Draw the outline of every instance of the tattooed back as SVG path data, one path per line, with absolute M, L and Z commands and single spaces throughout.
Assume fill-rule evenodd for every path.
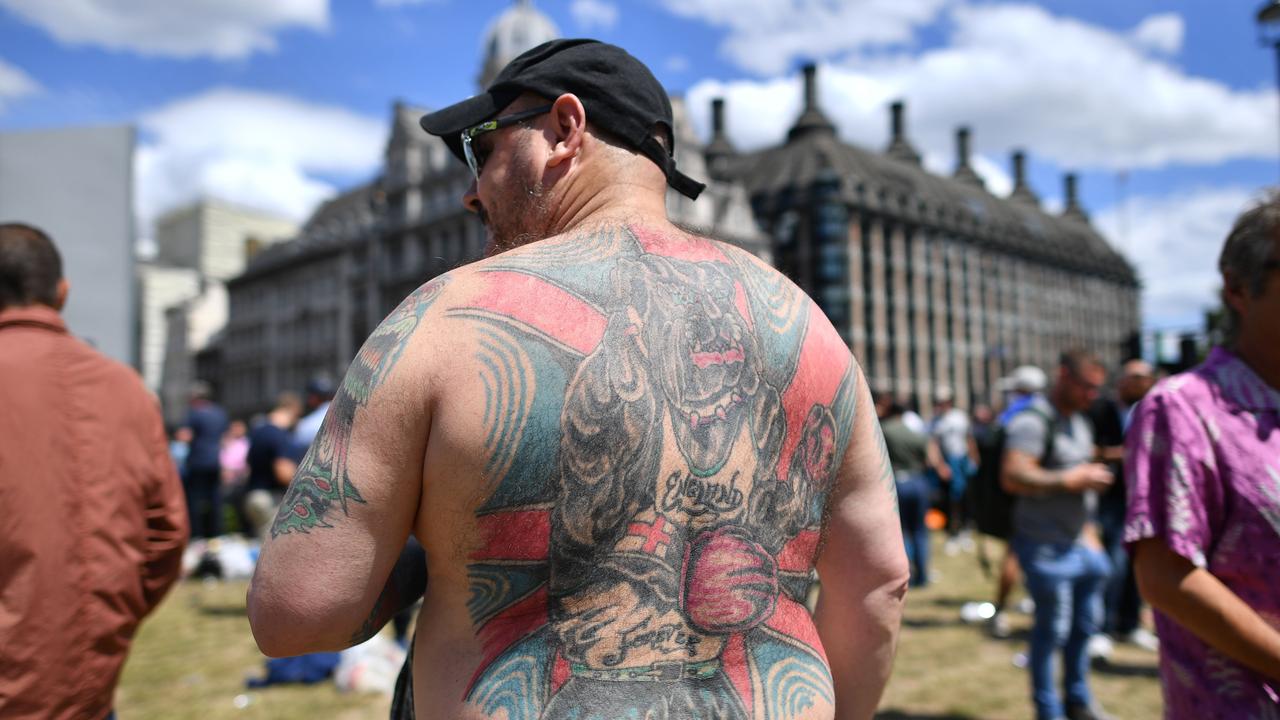
M 823 532 L 825 512 L 853 427 L 858 370 L 847 349 L 818 307 L 777 272 L 738 248 L 682 234 L 623 227 L 546 240 L 463 268 L 419 291 L 433 299 L 422 321 L 432 418 L 416 532 L 427 550 L 431 579 L 416 639 L 415 681 L 418 715 L 524 718 L 825 718 L 833 716 L 834 687 L 823 645 L 803 604 Z

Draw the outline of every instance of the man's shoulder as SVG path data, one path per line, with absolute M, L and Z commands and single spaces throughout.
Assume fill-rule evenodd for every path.
M 74 338 L 69 338 L 76 348 L 72 351 L 77 359 L 72 372 L 77 376 L 73 387 L 86 394 L 92 403 L 113 406 L 132 422 L 134 428 L 145 427 L 153 422 L 161 425 L 159 398 L 146 387 L 137 371 L 131 367 L 102 353 L 84 342 Z
M 289 431 L 276 425 L 269 421 L 265 421 L 251 429 L 248 435 L 250 442 L 256 444 L 260 443 L 263 444 L 274 443 L 288 436 Z
M 68 336 L 67 341 L 70 354 L 74 357 L 80 373 L 96 378 L 94 384 L 98 390 L 118 398 L 128 398 L 145 403 L 149 406 L 155 406 L 159 401 L 144 385 L 140 376 L 134 368 L 104 354 L 84 341 Z
M 479 260 L 449 272 L 442 295 L 464 294 L 491 273 L 513 271 L 539 277 L 599 284 L 609 283 L 613 272 L 639 271 L 640 267 L 619 261 L 643 258 L 663 258 L 680 263 L 711 263 L 726 266 L 748 296 L 760 296 L 774 307 L 784 308 L 789 303 L 799 306 L 799 300 L 808 297 L 790 279 L 756 255 L 736 245 L 679 228 L 656 229 L 638 224 L 618 224 L 584 229 L 577 229 L 550 237 Z
M 1011 436 L 1026 434 L 1043 435 L 1047 433 L 1048 424 L 1054 416 L 1052 408 L 1045 398 L 1037 397 L 1027 403 L 1016 411 L 1009 419 L 1005 426 L 1006 433 Z

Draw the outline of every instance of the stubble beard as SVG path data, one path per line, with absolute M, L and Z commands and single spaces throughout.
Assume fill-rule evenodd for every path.
M 546 190 L 530 170 L 512 178 L 512 191 L 492 208 L 481 207 L 480 215 L 488 230 L 489 237 L 484 254 L 487 258 L 550 236 L 550 208 L 546 195 Z

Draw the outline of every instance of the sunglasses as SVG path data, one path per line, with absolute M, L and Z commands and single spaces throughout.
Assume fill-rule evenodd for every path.
M 547 105 L 542 107 L 532 109 L 496 118 L 476 125 L 461 131 L 460 136 L 464 154 L 467 164 L 477 183 L 484 163 L 487 157 L 487 153 L 478 153 L 476 148 L 473 144 L 475 138 L 486 133 L 498 130 L 510 126 L 551 111 L 554 105 Z

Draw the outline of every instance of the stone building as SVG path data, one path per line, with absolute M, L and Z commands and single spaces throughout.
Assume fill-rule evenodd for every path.
M 897 102 L 890 108 L 891 142 L 882 154 L 842 142 L 817 100 L 815 67 L 804 68 L 804 108 L 782 144 L 753 153 L 736 153 L 723 124 L 723 100 L 712 101 L 712 137 L 705 151 L 712 178 L 745 184 L 759 227 L 770 236 L 775 264 L 817 300 L 849 343 L 873 385 L 916 400 L 927 413 L 937 387 L 949 386 L 961 405 L 994 400 L 996 380 L 1021 363 L 1051 369 L 1063 348 L 1084 346 L 1113 365 L 1131 354 L 1139 324 L 1139 284 L 1132 266 L 1101 237 L 1078 202 L 1074 175 L 1065 177 L 1066 209 L 1058 216 L 1045 211 L 1024 177 L 1024 153 L 1012 153 L 1015 188 L 1007 199 L 991 195 L 969 162 L 969 129 L 957 130 L 957 164 L 951 178 L 926 172 L 905 131 L 905 107 Z
M 375 244 L 374 186 L 365 184 L 324 203 L 312 216 L 295 239 L 260 252 L 244 273 L 228 282 L 229 308 L 228 322 L 219 344 L 219 384 L 224 404 L 233 415 L 246 415 L 269 408 L 279 391 L 301 392 L 308 379 L 319 376 L 338 378 L 364 338 L 383 316 L 373 309 L 380 300 L 365 296 L 369 292 L 379 295 L 376 276 L 382 275 L 371 250 Z
M 100 126 L 0 132 L 0 223 L 21 222 L 39 227 L 53 239 L 62 257 L 63 271 L 71 287 L 69 299 L 61 314 L 70 332 L 117 361 L 137 367 L 138 289 L 134 281 L 137 266 L 133 249 L 135 237 L 133 175 L 137 131 L 131 126 Z
M 267 408 L 276 394 L 286 390 L 300 391 L 312 375 L 341 376 L 365 337 L 405 296 L 434 276 L 480 258 L 485 242 L 485 227 L 460 202 L 472 179 L 467 167 L 452 156 L 444 142 L 423 132 L 417 121 L 427 110 L 396 102 L 381 172 L 372 182 L 353 189 L 320 207 L 295 239 L 259 253 L 241 275 L 228 282 L 230 310 L 226 331 L 220 342 L 219 384 L 227 410 L 241 417 Z M 742 183 L 711 181 L 696 204 L 671 191 L 667 197 L 671 218 L 683 225 L 726 239 L 768 258 L 766 237 L 757 229 Z M 518 0 L 489 26 L 479 80 L 483 84 L 519 53 L 558 35 L 555 26 L 526 0 Z M 677 162 L 683 171 L 696 178 L 708 180 L 703 150 L 686 119 L 682 104 L 674 102 Z
M 166 213 L 155 221 L 155 255 L 137 267 L 139 317 L 138 354 L 143 381 L 160 396 L 167 423 L 180 423 L 184 417 L 191 380 L 205 376 L 195 361 L 215 342 L 227 318 L 228 304 L 224 282 L 244 271 L 249 257 L 259 250 L 295 235 L 298 224 L 273 215 L 213 198 L 204 198 Z

